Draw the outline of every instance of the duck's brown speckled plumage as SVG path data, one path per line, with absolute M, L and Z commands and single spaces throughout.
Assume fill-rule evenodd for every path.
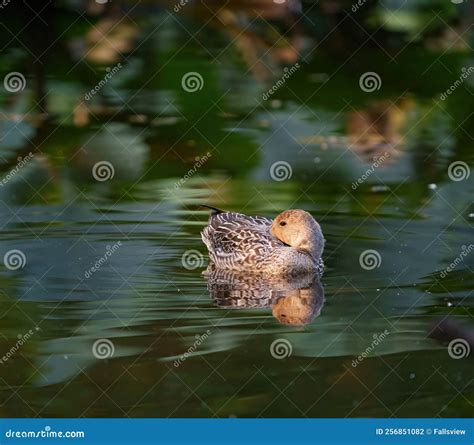
M 320 314 L 324 304 L 324 289 L 318 277 L 314 274 L 305 274 L 289 278 L 272 275 L 268 276 L 262 275 L 256 276 L 246 273 L 240 273 L 227 270 L 218 270 L 212 267 L 206 275 L 210 295 L 216 305 L 228 309 L 266 308 L 271 307 L 273 316 L 281 323 L 285 324 L 301 326 L 309 323 Z
M 315 258 L 307 252 L 301 251 L 284 243 L 273 235 L 271 230 L 273 221 L 267 218 L 258 216 L 253 217 L 238 213 L 219 211 L 214 210 L 210 216 L 208 225 L 202 232 L 202 239 L 208 249 L 212 266 L 218 269 L 240 272 L 280 275 L 293 275 L 303 273 L 322 273 L 323 265 L 321 258 Z

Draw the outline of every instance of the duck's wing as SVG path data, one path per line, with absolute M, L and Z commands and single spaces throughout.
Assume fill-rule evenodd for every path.
M 254 217 L 232 212 L 227 212 L 210 215 L 209 224 L 203 231 L 201 235 L 204 243 L 208 247 L 210 258 L 218 267 L 230 268 L 247 263 L 251 265 L 254 260 L 263 258 L 270 251 L 276 247 L 284 245 L 279 240 L 272 236 L 270 230 L 272 222 L 270 219 L 263 217 Z
M 208 281 L 208 289 L 211 297 L 216 305 L 222 307 L 239 309 L 242 308 L 262 308 L 269 307 L 277 298 L 271 288 L 250 288 L 232 287 L 227 284 L 212 283 Z
M 257 229 L 266 229 L 270 230 L 272 222 L 272 220 L 268 218 L 259 216 L 249 216 L 244 214 L 233 212 L 228 212 L 218 211 L 221 213 L 211 213 L 209 220 L 209 226 L 216 228 L 226 224 L 233 227 L 251 227 Z

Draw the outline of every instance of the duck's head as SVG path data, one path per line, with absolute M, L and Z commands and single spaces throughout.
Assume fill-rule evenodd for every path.
M 307 212 L 303 210 L 294 209 L 284 211 L 277 216 L 272 223 L 271 232 L 274 236 L 286 244 L 294 248 L 310 255 L 315 261 L 322 257 L 324 246 L 324 238 L 320 226 L 314 218 Z
M 297 290 L 292 294 L 280 298 L 272 307 L 272 314 L 282 324 L 301 326 L 308 324 L 320 313 L 315 306 L 315 301 L 310 298 L 305 297 L 301 290 Z M 309 293 L 306 288 L 306 293 Z

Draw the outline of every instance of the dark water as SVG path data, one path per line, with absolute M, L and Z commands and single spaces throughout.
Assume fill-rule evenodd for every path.
M 337 48 L 302 49 L 298 69 L 267 101 L 261 97 L 284 73 L 281 59 L 246 41 L 232 40 L 226 27 L 205 25 L 207 18 L 170 15 L 159 7 L 137 9 L 130 20 L 94 60 L 47 54 L 45 72 L 28 71 L 23 62 L 29 57 L 14 40 L 1 56 L 2 77 L 12 70 L 25 73 L 26 89 L 15 94 L 3 90 L 0 150 L 3 178 L 30 152 L 34 155 L 0 187 L 1 257 L 14 250 L 20 265 L 0 263 L 1 350 L 9 354 L 0 365 L 0 415 L 5 416 L 129 417 L 328 416 L 464 417 L 472 415 L 474 361 L 452 358 L 446 345 L 427 337 L 433 321 L 445 316 L 472 327 L 473 289 L 474 156 L 472 83 L 466 82 L 445 101 L 439 98 L 472 62 L 471 53 L 461 50 L 446 52 L 403 44 L 389 53 L 373 45 Z M 325 275 L 306 293 L 292 290 L 268 293 L 268 285 L 249 287 L 266 295 L 246 308 L 245 301 L 225 300 L 227 288 L 211 295 L 202 272 L 207 266 L 207 252 L 199 237 L 208 215 L 199 203 L 271 218 L 287 208 L 304 208 L 321 223 L 326 240 Z M 83 46 L 91 26 L 84 19 L 59 39 L 72 49 Z M 371 71 L 381 76 L 381 88 L 371 94 L 360 90 L 359 77 Z M 84 107 L 82 99 L 120 60 L 121 68 Z M 93 165 L 103 160 L 113 165 L 114 178 L 101 182 L 93 178 Z M 198 72 L 203 80 L 202 89 L 187 93 L 180 82 L 188 72 Z M 50 117 L 42 119 L 33 101 L 42 76 L 48 100 L 41 105 Z M 77 18 L 70 10 L 60 11 L 57 35 Z M 129 42 L 126 59 L 115 57 L 111 46 Z M 461 162 L 461 178 L 452 174 L 453 162 Z M 35 55 L 43 53 L 25 36 Z M 252 46 L 258 53 L 260 64 L 252 60 Z M 369 250 L 375 263 L 362 261 Z M 385 160 L 374 168 L 374 156 Z

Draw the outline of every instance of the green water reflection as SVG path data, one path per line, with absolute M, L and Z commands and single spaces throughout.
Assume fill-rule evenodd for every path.
M 171 2 L 152 2 L 134 7 L 128 2 L 104 12 L 99 5 L 87 6 L 83 18 L 69 2 L 52 2 L 41 15 L 47 23 L 55 23 L 41 43 L 23 24 L 20 6 L 11 5 L 5 24 L 16 36 L 0 53 L 2 78 L 11 71 L 25 73 L 26 87 L 17 94 L 1 89 L 0 149 L 1 177 L 6 178 L 31 151 L 33 157 L 0 185 L 0 256 L 17 249 L 25 255 L 25 266 L 15 271 L 0 262 L 1 352 L 15 351 L 0 364 L 0 412 L 2 416 L 145 416 L 310 416 L 471 417 L 473 361 L 452 359 L 444 345 L 427 337 L 433 320 L 446 315 L 472 326 L 474 253 L 462 255 L 473 244 L 474 173 L 453 180 L 448 173 L 451 163 L 462 161 L 470 171 L 474 165 L 472 76 L 444 100 L 440 98 L 472 63 L 472 38 L 463 27 L 473 8 L 460 11 L 455 5 L 407 9 L 368 7 L 357 20 L 327 6 L 304 3 L 305 21 L 273 4 L 259 18 L 240 1 L 220 10 L 216 5 L 175 13 Z M 200 203 L 272 218 L 286 208 L 302 208 L 312 213 L 321 224 L 326 239 L 325 274 L 294 323 L 282 322 L 281 314 L 301 299 L 246 305 L 230 303 L 202 277 L 208 257 L 199 235 L 208 218 Z M 370 71 L 379 74 L 381 87 L 369 94 L 359 87 L 360 76 Z M 91 171 L 103 160 L 113 165 L 113 179 L 98 182 Z M 112 341 L 113 357 L 95 358 L 92 347 L 100 338 Z M 204 83 L 193 93 L 182 88 L 183 75 L 197 72 Z M 295 62 L 300 66 L 267 101 L 262 97 Z M 291 356 L 274 358 L 271 346 L 277 339 L 291 346 Z M 360 255 L 374 249 L 381 259 L 375 268 L 361 266 Z M 455 18 L 460 39 L 451 41 L 438 17 L 448 21 Z M 119 70 L 87 101 L 83 98 L 120 62 Z M 389 332 L 356 367 L 353 361 L 385 331 Z M 196 250 L 198 267 L 183 267 L 183 254 Z M 284 179 L 273 177 L 275 162 L 291 166 Z M 446 269 L 461 255 L 462 259 L 446 274 Z M 383 155 L 385 160 L 374 168 L 373 161 Z M 333 33 L 341 16 L 346 22 Z M 357 21 L 373 36 L 370 41 Z M 44 26 L 33 16 L 38 31 Z

